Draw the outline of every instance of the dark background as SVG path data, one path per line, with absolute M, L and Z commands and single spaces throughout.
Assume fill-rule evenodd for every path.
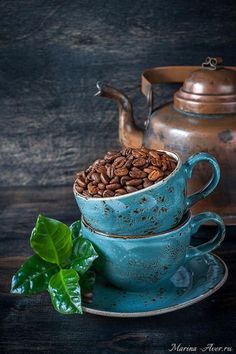
M 0 0 L 0 229 L 0 354 L 51 353 L 99 353 L 159 354 L 168 353 L 172 343 L 202 347 L 209 343 L 236 348 L 235 335 L 236 324 L 235 307 L 235 281 L 236 267 L 235 228 L 228 228 L 225 241 L 216 253 L 227 263 L 229 270 L 229 280 L 219 291 L 204 301 L 176 312 L 154 317 L 139 319 L 123 319 L 105 318 L 86 314 L 82 316 L 63 316 L 53 310 L 47 293 L 29 297 L 9 294 L 11 278 L 26 256 L 30 255 L 29 236 L 39 213 L 62 221 L 69 225 L 80 216 L 73 197 L 72 186 L 74 173 L 107 151 L 119 146 L 117 109 L 112 102 L 93 96 L 96 91 L 96 80 L 102 80 L 124 90 L 133 99 L 138 123 L 141 127 L 147 114 L 146 102 L 139 89 L 140 75 L 144 68 L 167 65 L 199 65 L 208 56 L 222 55 L 226 65 L 236 65 L 236 5 L 235 1 L 131 0 L 110 1 L 52 0 Z M 175 87 L 165 86 L 155 88 L 156 106 L 171 99 Z M 202 243 L 213 232 L 209 229 L 198 235 Z
M 0 185 L 5 186 L 38 185 L 72 185 L 74 173 L 108 150 L 119 146 L 118 137 L 118 117 L 117 108 L 112 102 L 93 96 L 96 91 L 96 80 L 102 80 L 122 89 L 133 98 L 136 116 L 141 127 L 147 113 L 146 102 L 139 89 L 140 75 L 143 69 L 148 67 L 168 65 L 199 65 L 208 56 L 222 55 L 226 65 L 236 65 L 236 5 L 235 1 L 163 1 L 157 0 L 135 1 L 131 0 L 109 1 L 49 0 L 19 1 L 0 1 L 0 134 L 1 138 L 0 169 Z M 171 98 L 173 89 L 164 87 L 156 87 L 156 101 L 157 105 Z

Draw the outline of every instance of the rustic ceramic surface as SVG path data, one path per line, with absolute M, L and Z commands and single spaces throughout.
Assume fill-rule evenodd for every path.
M 190 213 L 186 215 L 182 223 L 178 227 L 164 233 L 157 234 L 152 236 L 140 236 L 136 238 L 127 236 L 121 237 L 115 235 L 100 233 L 92 228 L 82 220 L 81 225 L 81 233 L 83 237 L 90 240 L 94 245 L 100 257 L 95 262 L 95 268 L 112 284 L 120 288 L 143 292 L 149 289 L 157 289 L 163 280 L 169 279 L 186 260 L 196 256 L 204 254 L 211 251 L 219 246 L 224 239 L 225 229 L 223 221 L 217 214 L 206 212 L 191 218 Z M 201 225 L 209 221 L 215 223 L 218 227 L 217 233 L 211 236 L 211 240 L 196 247 L 189 247 L 191 240 L 191 236 L 196 233 Z
M 144 317 L 162 314 L 180 309 L 201 301 L 215 292 L 225 283 L 228 275 L 227 265 L 217 256 L 210 254 L 196 257 L 186 262 L 184 266 L 181 266 L 171 279 L 166 281 L 154 291 L 147 291 L 143 293 L 128 292 L 114 287 L 107 283 L 103 278 L 98 276 L 93 291 L 93 302 L 89 304 L 84 303 L 83 310 L 89 313 L 105 316 L 118 317 Z
M 143 235 L 168 230 L 178 224 L 187 210 L 198 201 L 205 198 L 214 190 L 218 183 L 220 178 L 220 168 L 215 158 L 207 153 L 199 153 L 190 157 L 184 165 L 176 154 L 167 152 L 178 160 L 177 168 L 167 177 L 161 181 L 145 189 L 129 194 L 117 197 L 107 198 L 87 198 L 79 194 L 74 190 L 75 199 L 85 220 L 92 226 L 100 231 L 114 233 L 120 235 Z M 193 169 L 198 163 L 206 160 L 211 166 L 213 174 L 209 183 L 198 192 L 190 196 L 186 194 L 187 182 L 191 178 Z

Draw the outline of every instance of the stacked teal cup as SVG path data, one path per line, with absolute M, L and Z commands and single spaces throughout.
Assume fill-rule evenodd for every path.
M 160 233 L 135 237 L 125 236 L 119 236 L 100 232 L 92 227 L 82 218 L 81 229 L 82 235 L 93 243 L 100 255 L 96 263 L 96 269 L 111 283 L 116 286 L 127 290 L 136 291 L 141 291 L 157 287 L 162 281 L 171 277 L 185 262 L 191 258 L 205 254 L 217 248 L 223 240 L 225 235 L 225 229 L 223 221 L 217 214 L 209 212 L 202 213 L 192 217 L 189 211 L 183 218 L 180 224 L 176 227 L 170 230 Z M 212 222 L 217 225 L 217 230 L 216 234 L 212 236 L 210 240 L 196 247 L 190 247 L 191 238 L 198 230 L 201 225 L 206 222 Z
M 225 227 L 222 219 L 216 213 L 206 212 L 192 217 L 190 209 L 192 205 L 205 198 L 215 190 L 220 178 L 220 168 L 215 158 L 207 153 L 198 153 L 192 156 L 184 163 L 176 153 L 164 151 L 178 162 L 174 171 L 164 179 L 147 188 L 122 196 L 103 198 L 88 198 L 78 193 L 74 186 L 74 195 L 82 215 L 81 229 L 82 235 L 93 243 L 99 255 L 98 259 L 95 263 L 96 270 L 111 283 L 118 287 L 134 291 L 141 291 L 159 286 L 161 282 L 171 277 L 186 260 L 211 251 L 219 246 L 225 236 Z M 208 162 L 212 170 L 212 177 L 204 187 L 193 195 L 187 196 L 187 182 L 192 176 L 193 169 L 198 163 L 204 161 Z M 216 234 L 207 242 L 197 247 L 190 246 L 192 236 L 197 233 L 200 225 L 211 221 L 216 224 L 218 229 Z

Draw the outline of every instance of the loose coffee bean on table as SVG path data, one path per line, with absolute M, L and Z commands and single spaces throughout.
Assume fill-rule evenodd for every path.
M 127 148 L 120 151 L 110 151 L 101 159 L 96 160 L 95 162 L 84 171 L 79 172 L 76 174 L 75 189 L 78 193 L 87 197 L 100 198 L 119 196 L 134 192 L 150 186 L 162 180 L 175 170 L 177 162 L 173 157 L 164 152 L 148 149 L 144 147 L 138 149 Z

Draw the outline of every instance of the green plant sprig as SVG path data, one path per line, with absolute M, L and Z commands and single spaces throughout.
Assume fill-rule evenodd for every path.
M 31 234 L 30 241 L 31 248 L 34 250 L 35 254 L 26 260 L 12 278 L 11 293 L 18 294 L 30 295 L 45 291 L 49 292 L 53 306 L 58 311 L 63 314 L 73 314 L 77 313 L 82 314 L 81 293 L 90 292 L 95 281 L 95 273 L 89 269 L 94 261 L 98 256 L 91 242 L 83 238 L 80 231 L 80 220 L 73 224 L 70 228 L 66 225 L 56 220 L 44 217 L 43 215 L 39 215 L 37 219 L 36 224 Z

